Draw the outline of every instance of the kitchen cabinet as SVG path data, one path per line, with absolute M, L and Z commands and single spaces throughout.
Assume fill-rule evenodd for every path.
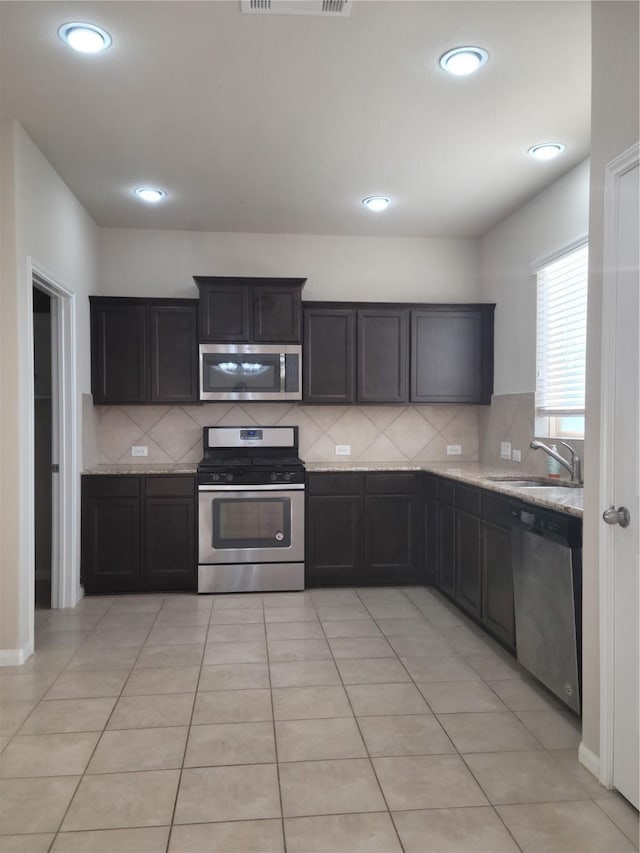
M 417 495 L 418 478 L 412 473 L 370 473 L 365 475 L 365 510 L 364 573 L 366 584 L 408 584 L 419 583 L 423 580 L 419 556 L 418 521 L 419 502 Z
M 482 621 L 489 631 L 510 648 L 515 649 L 514 603 L 509 500 L 488 493 L 483 491 L 482 522 Z
M 178 590 L 194 590 L 196 586 L 196 490 L 195 477 L 191 475 L 84 475 L 82 479 L 82 510 L 81 579 L 87 593 L 111 593 Z
M 362 572 L 363 504 L 364 477 L 360 473 L 310 473 L 307 479 L 307 505 L 305 581 L 305 587 L 326 586 L 351 586 L 364 584 Z
M 91 313 L 91 359 L 93 400 L 95 404 L 132 404 L 163 403 L 179 405 L 198 402 L 197 357 L 197 304 L 196 300 L 145 299 L 121 297 L 90 297 Z
M 481 578 L 480 493 L 478 489 L 456 483 L 455 490 L 455 503 L 456 507 L 455 518 L 455 599 L 461 607 L 476 618 L 480 617 L 481 601 Z
M 301 339 L 301 291 L 306 279 L 280 278 L 252 278 L 198 276 L 193 277 L 199 289 L 200 300 L 199 323 L 199 342 L 258 343 L 299 343 Z
M 425 523 L 435 514 L 435 533 L 430 533 L 436 544 L 431 546 L 430 559 L 435 559 L 437 568 L 435 584 L 443 593 L 511 650 L 515 649 L 513 589 L 509 501 L 489 491 L 427 474 L 427 486 L 423 487 Z M 427 531 L 426 544 L 429 550 L 430 537 Z
M 493 387 L 493 305 L 474 305 L 470 306 L 433 306 L 411 312 L 411 401 L 419 403 L 461 403 L 490 404 Z
M 380 310 L 371 308 L 357 311 L 357 389 L 356 402 L 361 403 L 406 403 L 408 399 L 409 312 L 405 310 Z
M 367 305 L 361 309 L 350 307 L 321 307 L 323 303 L 304 303 L 303 402 L 331 404 L 406 403 L 408 398 L 409 313 L 403 308 L 379 308 Z
M 303 306 L 304 323 L 303 398 L 306 403 L 344 404 L 419 403 L 490 403 L 493 384 L 493 305 L 421 305 L 398 303 L 333 303 L 305 302 Z
M 307 525 L 306 586 L 375 585 L 420 583 L 423 575 L 419 518 L 420 506 L 417 475 L 407 472 L 386 472 L 348 473 L 318 472 L 308 474 L 307 503 Z
M 423 477 L 423 531 L 424 553 L 424 574 L 426 583 L 432 585 L 437 584 L 438 564 L 438 512 L 437 489 L 437 478 L 426 473 Z
M 355 337 L 356 317 L 354 311 L 339 309 L 310 309 L 304 309 L 303 384 L 303 398 L 305 403 L 334 404 L 350 404 L 355 402 Z

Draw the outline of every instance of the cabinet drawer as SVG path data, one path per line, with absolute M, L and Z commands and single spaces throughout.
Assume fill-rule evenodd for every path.
M 370 473 L 365 475 L 365 492 L 368 494 L 399 494 L 408 495 L 415 494 L 417 489 L 417 476 L 412 473 Z
M 363 475 L 359 473 L 351 473 L 337 474 L 330 472 L 312 473 L 308 475 L 307 486 L 308 493 L 311 495 L 360 495 L 363 490 Z
M 509 500 L 486 491 L 482 492 L 482 518 L 496 525 L 506 528 L 510 528 L 511 520 L 511 516 L 509 506 Z
M 452 482 L 444 480 L 438 480 L 438 499 L 442 502 L 453 506 L 455 502 L 455 486 Z
M 472 515 L 479 516 L 481 507 L 481 494 L 479 490 L 475 488 L 461 485 L 456 485 L 455 490 L 455 504 L 457 508 Z
M 145 495 L 154 497 L 175 496 L 191 496 L 195 495 L 195 477 L 187 475 L 175 475 L 173 476 L 147 476 L 144 478 L 145 488 Z
M 82 479 L 82 483 L 83 495 L 88 498 L 131 497 L 139 497 L 141 490 L 141 482 L 140 477 L 136 476 L 108 475 L 94 475 L 96 476 L 85 475 Z

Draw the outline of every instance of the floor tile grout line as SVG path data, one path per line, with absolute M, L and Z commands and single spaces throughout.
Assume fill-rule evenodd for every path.
M 279 758 L 278 751 L 278 742 L 276 729 L 275 710 L 273 696 L 273 687 L 271 673 L 266 615 L 264 611 L 264 596 L 262 599 L 263 607 L 264 629 L 267 659 L 267 674 L 272 716 L 272 729 L 273 733 L 277 781 L 280 810 L 280 818 L 283 849 L 283 853 L 287 853 L 287 843 L 285 825 L 285 820 Z
M 398 842 L 403 853 L 406 849 L 399 832 L 383 788 L 377 773 L 366 741 L 361 728 L 346 686 L 332 650 L 331 650 L 335 667 L 343 689 L 352 712 L 355 723 L 368 759 L 369 765 L 376 781 L 383 801 L 386 807 L 387 813 L 394 829 Z M 322 621 L 320 623 L 324 632 Z M 360 597 L 356 591 L 359 599 Z
M 634 839 L 629 836 L 627 832 L 619 825 L 616 822 L 602 807 L 598 801 L 593 798 L 590 798 L 600 810 L 619 831 L 633 844 L 636 849 L 638 849 L 638 845 Z M 638 818 L 637 814 L 636 816 L 637 820 Z
M 181 764 L 179 771 L 174 800 L 169 825 L 169 831 L 167 835 L 166 853 L 168 853 L 171 843 L 181 785 L 186 757 L 190 740 L 192 724 L 198 694 L 198 690 L 202 673 L 204 658 L 206 652 L 207 640 L 211 622 L 213 607 L 213 599 L 209 614 L 209 621 L 206 627 L 205 640 L 202 651 L 198 671 L 189 721 L 183 752 Z

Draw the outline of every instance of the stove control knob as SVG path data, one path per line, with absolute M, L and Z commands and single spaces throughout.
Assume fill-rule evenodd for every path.
M 277 473 L 273 472 L 272 474 L 271 472 L 270 479 L 272 481 L 277 481 L 278 477 Z
M 291 475 L 289 472 L 285 472 L 287 473 L 284 473 L 283 477 L 285 481 L 289 481 L 291 479 Z
M 233 481 L 234 477 L 234 475 L 229 473 L 229 474 L 226 475 L 226 479 L 228 483 L 229 482 Z
M 219 481 L 220 477 L 219 474 L 212 474 L 211 477 L 212 481 L 215 482 Z

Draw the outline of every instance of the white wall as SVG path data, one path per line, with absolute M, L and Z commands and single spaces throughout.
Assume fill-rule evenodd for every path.
M 26 485 L 32 472 L 33 447 L 30 441 L 31 393 L 33 355 L 29 347 L 32 293 L 28 264 L 29 258 L 76 294 L 75 332 L 77 345 L 77 395 L 90 390 L 89 311 L 87 295 L 97 289 L 97 226 L 17 122 L 5 119 L 1 125 L 2 141 L 2 286 L 0 324 L 2 371 L 0 398 L 2 425 L 0 436 L 0 561 L 0 650 L 24 649 L 29 643 L 29 585 L 33 570 L 33 508 Z M 78 455 L 82 431 L 77 424 Z M 78 577 L 78 564 L 71 568 Z
M 535 278 L 531 273 L 531 265 L 588 233 L 589 201 L 589 163 L 588 159 L 562 177 L 486 234 L 481 240 L 480 253 L 481 282 L 480 293 L 483 300 L 497 303 L 495 318 L 495 368 L 494 395 L 514 394 L 535 391 L 536 337 L 536 295 Z
M 599 753 L 599 700 L 600 680 L 599 657 L 599 615 L 598 558 L 602 508 L 599 503 L 600 479 L 601 340 L 603 245 L 604 239 L 604 170 L 607 163 L 640 139 L 640 93 L 639 89 L 640 43 L 639 4 L 631 2 L 608 2 L 592 2 L 592 147 L 590 203 L 590 243 L 587 370 L 587 408 L 585 454 L 585 500 L 583 546 L 583 614 L 584 638 L 583 697 L 583 744 L 598 757 Z
M 306 300 L 426 301 L 476 301 L 478 296 L 478 241 L 471 239 L 443 239 L 337 237 L 331 236 L 219 233 L 102 228 L 100 232 L 100 294 L 113 296 L 146 295 L 173 297 L 197 297 L 197 290 L 191 276 L 203 275 L 307 277 L 303 295 Z

